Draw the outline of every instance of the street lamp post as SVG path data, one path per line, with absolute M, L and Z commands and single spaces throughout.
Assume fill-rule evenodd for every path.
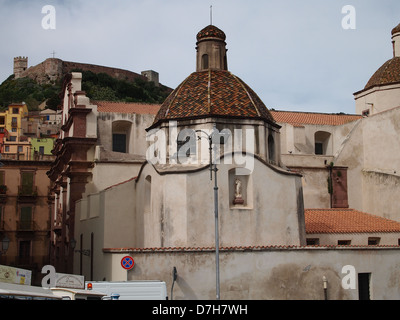
M 200 132 L 205 134 L 208 139 L 209 145 L 210 179 L 211 180 L 213 179 L 212 174 L 214 171 L 214 188 L 213 186 L 214 194 L 214 206 L 215 228 L 215 240 L 216 262 L 216 299 L 220 301 L 220 282 L 219 259 L 219 229 L 218 206 L 218 192 L 217 173 L 218 169 L 216 163 L 216 151 L 213 156 L 212 148 L 213 140 L 215 146 L 216 136 L 220 138 L 224 135 L 217 132 L 215 123 L 213 126 L 213 133 L 209 134 L 201 130 L 196 130 L 196 132 Z M 197 137 L 200 141 L 201 136 Z

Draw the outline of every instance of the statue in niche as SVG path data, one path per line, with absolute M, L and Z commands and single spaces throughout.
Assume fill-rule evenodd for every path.
M 233 202 L 233 204 L 243 204 L 244 202 L 243 198 L 242 197 L 242 181 L 240 179 L 236 178 L 235 181 L 235 196 Z

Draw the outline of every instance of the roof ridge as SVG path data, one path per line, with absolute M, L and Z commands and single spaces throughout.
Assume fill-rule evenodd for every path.
M 250 100 L 254 107 L 257 112 L 257 114 L 260 118 L 260 112 L 258 108 L 254 102 L 252 98 L 247 89 L 242 82 L 241 79 L 240 79 L 236 76 L 234 74 L 230 73 L 235 79 L 242 87 L 245 91 Z

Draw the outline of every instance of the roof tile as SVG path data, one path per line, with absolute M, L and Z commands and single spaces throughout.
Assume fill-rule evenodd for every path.
M 185 79 L 170 95 L 161 106 L 160 110 L 154 121 L 153 126 L 157 125 L 159 122 L 176 119 L 187 119 L 211 117 L 222 117 L 262 119 L 274 124 L 276 124 L 268 109 L 252 89 L 240 79 L 228 71 L 222 70 L 206 70 L 208 71 L 195 72 Z
M 357 233 L 400 232 L 400 222 L 369 214 L 352 209 L 306 209 L 305 214 L 306 234 L 325 233 Z
M 156 115 L 159 110 L 160 106 L 159 104 L 150 104 L 133 102 L 133 103 L 120 102 L 100 101 L 91 101 L 98 106 L 97 110 L 100 112 L 128 113 L 141 114 L 149 114 Z
M 271 115 L 272 115 L 277 123 L 288 123 L 294 126 L 299 126 L 307 124 L 312 125 L 342 125 L 362 118 L 362 115 L 340 114 L 315 113 L 307 112 L 279 111 L 274 110 L 270 110 Z

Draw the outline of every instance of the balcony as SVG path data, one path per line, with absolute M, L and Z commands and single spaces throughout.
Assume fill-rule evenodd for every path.
M 37 191 L 37 187 L 35 186 L 25 185 L 23 186 L 19 186 L 18 189 L 18 201 L 21 202 L 35 202 L 37 199 L 38 194 Z
M 32 220 L 19 220 L 21 221 L 17 221 L 17 231 L 20 232 L 33 232 L 38 230 L 36 222 Z

